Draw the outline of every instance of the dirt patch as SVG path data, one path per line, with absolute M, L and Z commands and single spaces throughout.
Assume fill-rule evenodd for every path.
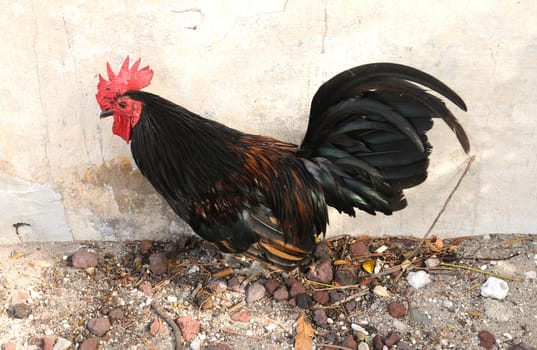
M 97 342 L 102 349 L 175 349 L 174 331 L 163 317 L 159 317 L 158 310 L 165 313 L 169 320 L 187 320 L 194 328 L 182 329 L 185 334 L 194 332 L 191 339 L 181 342 L 186 349 L 294 349 L 297 338 L 297 320 L 301 317 L 314 328 L 313 342 L 315 349 L 366 349 L 365 344 L 371 349 L 475 349 L 483 348 L 508 349 L 537 347 L 537 236 L 519 235 L 493 235 L 445 241 L 432 240 L 425 243 L 410 265 L 403 262 L 418 242 L 407 238 L 361 238 L 341 237 L 326 241 L 316 252 L 318 258 L 313 271 L 295 271 L 289 274 L 275 272 L 253 280 L 244 289 L 236 272 L 249 264 L 236 259 L 225 259 L 204 242 L 194 237 L 182 238 L 177 242 L 124 242 L 36 243 L 22 245 L 0 246 L 0 299 L 2 303 L 0 314 L 0 344 L 15 344 L 17 349 L 41 349 L 43 342 L 64 342 L 64 349 L 77 349 L 87 340 L 86 349 L 95 348 Z M 509 291 L 505 300 L 481 297 L 480 287 L 490 276 L 470 268 L 481 269 L 507 279 Z M 86 269 L 73 267 L 73 254 L 78 251 L 95 253 L 98 265 Z M 412 288 L 407 281 L 408 271 L 426 271 L 431 282 L 420 289 Z

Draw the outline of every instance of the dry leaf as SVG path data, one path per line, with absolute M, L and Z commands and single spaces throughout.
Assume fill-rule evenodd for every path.
M 403 271 L 406 271 L 412 264 L 409 260 L 405 260 L 401 263 L 401 267 Z
M 314 331 L 310 323 L 304 320 L 304 315 L 301 315 L 297 321 L 297 329 L 295 341 L 295 350 L 312 350 L 313 346 L 313 339 Z
M 11 255 L 11 259 L 16 260 L 23 257 L 27 255 L 28 254 L 24 253 L 20 252 L 22 253 L 15 253 Z
M 374 294 L 384 297 L 389 298 L 391 297 L 391 293 L 387 290 L 387 288 L 383 286 L 377 285 L 373 290 Z
M 229 268 L 224 269 L 213 274 L 212 277 L 217 278 L 221 278 L 226 277 L 232 274 L 233 274 L 233 270 L 231 267 L 227 267 Z
M 375 265 L 375 261 L 373 260 L 366 260 L 362 265 L 363 270 L 369 273 L 372 273 L 374 269 Z
M 477 311 L 468 311 L 467 313 L 470 317 L 475 318 L 480 318 L 481 316 L 481 314 Z
M 349 261 L 344 259 L 339 259 L 341 260 L 335 260 L 333 264 L 334 265 L 336 266 L 340 265 L 344 265 L 349 264 Z

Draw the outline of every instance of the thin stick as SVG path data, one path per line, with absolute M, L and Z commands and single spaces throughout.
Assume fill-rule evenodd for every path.
M 510 277 L 502 275 L 497 274 L 476 268 L 470 267 L 470 266 L 447 263 L 443 262 L 439 265 L 448 267 L 464 269 L 479 273 L 485 274 L 488 275 L 502 279 L 512 281 L 521 282 L 524 280 L 523 279 L 515 277 Z
M 175 350 L 184 350 L 184 348 L 182 342 L 182 335 L 180 330 L 178 326 L 174 320 L 169 316 L 169 314 L 164 311 L 157 305 L 155 301 L 151 302 L 151 307 L 155 313 L 167 323 L 171 328 L 173 332 L 175 339 Z
M 446 209 L 454 194 L 456 192 L 469 170 L 471 165 L 475 159 L 475 155 L 470 157 L 468 162 L 464 170 L 456 184 L 449 194 L 444 203 L 442 207 L 435 218 L 427 231 L 411 255 L 406 259 L 410 261 L 415 257 L 424 241 L 425 241 L 430 234 L 442 215 Z
M 367 290 L 361 290 L 343 299 L 326 306 L 316 306 L 313 308 L 333 308 L 341 305 L 349 301 L 361 296 L 368 294 L 370 292 Z
M 324 343 L 317 346 L 322 347 L 324 347 L 325 346 L 329 348 L 336 349 L 348 350 L 352 350 L 352 348 L 340 346 L 331 344 Z

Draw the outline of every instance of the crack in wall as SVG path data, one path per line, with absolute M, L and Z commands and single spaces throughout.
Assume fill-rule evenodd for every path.
M 201 25 L 203 22 L 205 18 L 205 14 L 198 8 L 189 8 L 191 9 L 179 10 L 173 10 L 170 12 L 177 14 L 190 14 L 192 13 L 200 15 L 199 22 L 193 25 L 183 27 L 186 29 L 193 30 L 197 30 Z
M 237 17 L 231 27 L 224 35 L 221 39 L 215 41 L 210 43 L 208 46 L 210 47 L 216 44 L 218 44 L 222 42 L 227 38 L 230 33 L 234 31 L 237 25 L 241 22 L 246 22 L 249 20 L 269 15 L 281 14 L 286 12 L 288 3 L 289 0 L 285 0 L 280 10 L 262 12 L 247 16 L 241 16 Z
M 32 11 L 34 22 L 34 30 L 32 46 L 32 50 L 34 55 L 36 75 L 37 75 L 37 85 L 39 100 L 40 105 L 42 110 L 45 117 L 45 141 L 43 145 L 44 156 L 46 161 L 47 167 L 46 171 L 47 173 L 48 180 L 51 184 L 52 182 L 51 165 L 49 156 L 48 155 L 48 146 L 50 141 L 49 120 L 48 116 L 47 109 L 44 97 L 42 84 L 40 64 L 38 48 L 39 34 L 39 27 L 37 13 L 35 7 L 35 1 L 32 1 Z
M 324 29 L 322 37 L 321 54 L 324 54 L 325 52 L 325 43 L 327 36 L 328 29 L 327 12 L 328 0 L 325 0 L 324 9 L 324 17 L 323 21 L 324 25 Z

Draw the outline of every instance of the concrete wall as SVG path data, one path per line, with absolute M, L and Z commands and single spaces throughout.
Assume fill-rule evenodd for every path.
M 299 0 L 277 1 L 111 1 L 5 1 L 0 16 L 0 35 L 3 46 L 0 61 L 0 242 L 19 242 L 13 223 L 29 223 L 31 227 L 19 226 L 22 240 L 120 239 L 131 238 L 170 238 L 186 229 L 134 167 L 126 142 L 111 134 L 111 120 L 99 120 L 95 97 L 98 72 L 104 73 L 106 60 L 117 68 L 128 54 L 153 68 L 156 74 L 149 89 L 201 114 L 249 132 L 265 134 L 299 143 L 305 129 L 311 96 L 322 82 L 345 68 L 376 61 L 400 62 L 420 68 L 440 78 L 462 95 L 469 106 L 469 113 L 455 112 L 469 134 L 476 159 L 432 233 L 445 236 L 500 232 L 535 233 L 537 225 L 537 134 L 537 28 L 534 17 L 537 12 L 536 1 L 321 1 Z M 428 183 L 408 192 L 409 208 L 390 217 L 361 215 L 354 219 L 332 214 L 330 234 L 423 234 L 430 225 L 469 160 L 447 128 L 439 123 L 431 136 L 435 148 Z

